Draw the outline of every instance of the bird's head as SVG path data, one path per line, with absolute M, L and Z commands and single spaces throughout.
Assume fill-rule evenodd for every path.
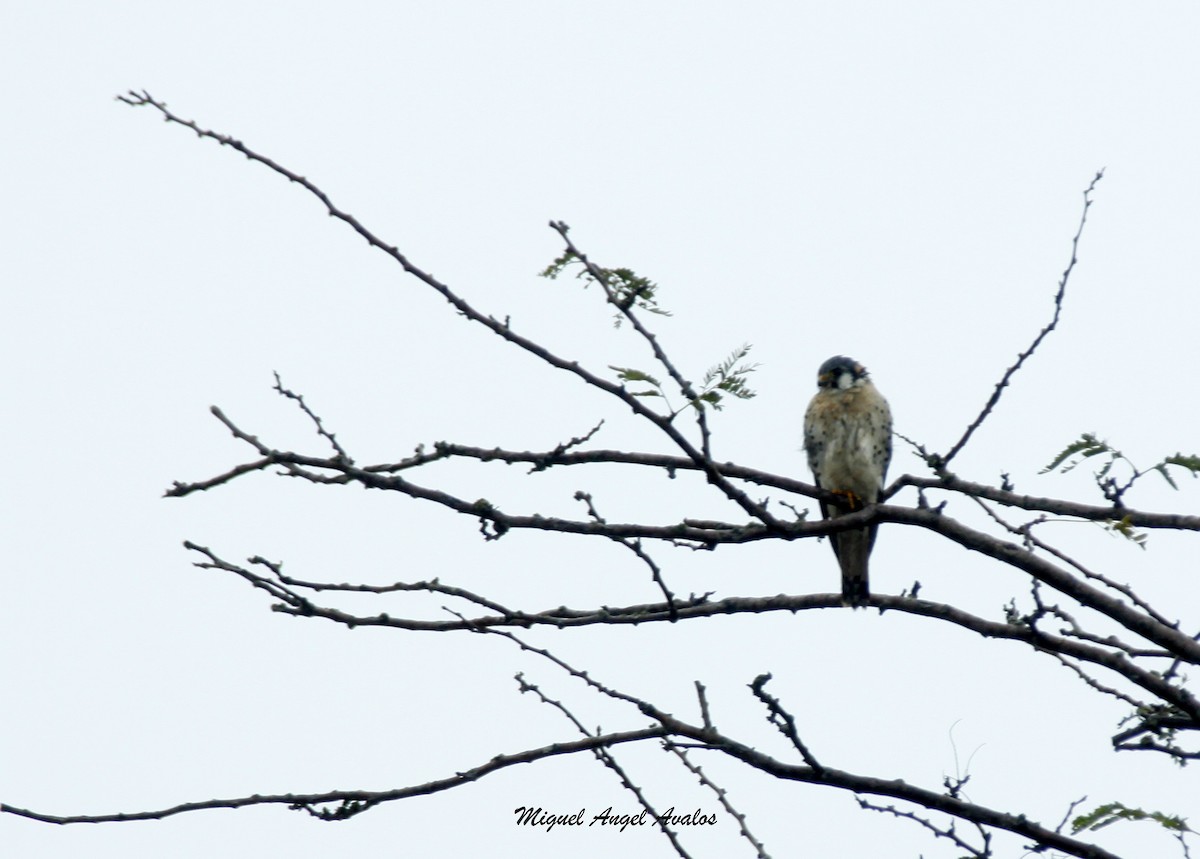
M 868 379 L 868 373 L 865 367 L 853 359 L 845 356 L 834 356 L 825 361 L 819 368 L 817 381 L 819 389 L 836 390 L 844 390 L 864 384 Z

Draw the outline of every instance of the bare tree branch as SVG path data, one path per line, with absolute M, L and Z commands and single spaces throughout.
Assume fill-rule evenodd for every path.
M 722 806 L 738 823 L 740 834 L 755 848 L 757 859 L 771 859 L 762 842 L 755 837 L 748 826 L 745 815 L 737 810 L 729 800 L 727 791 L 708 778 L 701 767 L 693 763 L 688 756 L 686 749 L 665 739 L 664 744 L 668 750 L 675 754 L 686 768 L 695 775 L 702 784 L 714 792 Z
M 1017 361 L 1007 369 L 980 413 L 967 428 L 962 436 L 945 455 L 931 454 L 927 460 L 939 475 L 944 475 L 949 464 L 965 445 L 994 409 L 1013 376 L 1034 353 L 1048 334 L 1056 328 L 1060 317 L 1066 288 L 1077 261 L 1078 246 L 1087 220 L 1088 210 L 1092 204 L 1091 193 L 1105 173 L 1101 168 L 1083 193 L 1084 203 L 1077 231 L 1072 241 L 1071 258 L 1060 280 L 1054 300 L 1054 312 L 1051 320 L 1039 333 L 1028 348 L 1018 355 Z
M 617 776 L 623 787 L 633 794 L 643 809 L 653 818 L 678 855 L 684 859 L 690 859 L 690 855 L 680 842 L 677 834 L 672 830 L 646 797 L 644 791 L 634 783 L 606 746 L 594 749 L 595 756 Z M 562 702 L 551 698 L 544 694 L 539 687 L 527 681 L 522 673 L 516 676 L 522 693 L 534 693 L 540 701 L 559 711 L 586 737 L 595 737 L 599 733 L 588 730 L 583 724 Z
M 502 636 L 523 651 L 537 655 L 606 696 L 632 705 L 667 729 L 672 737 L 690 738 L 701 747 L 720 752 L 778 778 L 828 786 L 865 794 L 888 796 L 913 802 L 983 826 L 1001 829 L 1032 838 L 1039 844 L 1085 859 L 1119 859 L 1116 855 L 1096 846 L 1070 838 L 1033 822 L 1024 815 L 1011 815 L 965 801 L 959 797 L 937 793 L 910 785 L 901 780 L 890 780 L 861 776 L 827 767 L 801 766 L 783 763 L 709 727 L 699 727 L 675 718 L 644 699 L 620 691 L 601 682 L 587 672 L 579 670 L 547 650 L 529 644 L 513 633 L 493 628 L 479 628 L 478 633 Z M 758 678 L 765 684 L 766 676 Z
M 237 151 L 301 186 L 324 205 L 329 215 L 345 222 L 375 248 L 387 254 L 408 273 L 438 292 L 465 317 L 487 328 L 508 342 L 533 355 L 551 366 L 574 374 L 586 383 L 615 397 L 637 414 L 657 427 L 705 473 L 711 483 L 769 529 L 774 530 L 779 526 L 772 515 L 725 479 L 712 465 L 711 455 L 696 447 L 673 425 L 671 417 L 658 414 L 625 388 L 596 375 L 579 364 L 559 357 L 541 345 L 515 332 L 507 322 L 480 312 L 445 284 L 412 263 L 396 246 L 387 244 L 352 215 L 336 206 L 327 194 L 309 180 L 251 149 L 233 137 L 201 128 L 193 121 L 183 119 L 169 110 L 164 102 L 155 99 L 147 92 L 130 92 L 117 98 L 132 107 L 150 106 L 159 111 L 166 121 L 191 129 L 200 137 L 210 139 Z M 707 432 L 705 428 L 703 445 L 707 448 Z M 661 352 L 655 340 L 656 354 Z
M 58 824 L 120 822 L 162 819 L 187 812 L 223 808 L 230 809 L 261 805 L 282 804 L 293 810 L 306 810 L 323 820 L 343 820 L 383 803 L 413 797 L 433 794 L 476 781 L 485 776 L 518 764 L 531 763 L 538 760 L 667 736 L 669 731 L 659 726 L 600 735 L 572 741 L 557 743 L 516 753 L 498 755 L 485 763 L 445 778 L 413 786 L 381 791 L 332 791 L 304 794 L 262 795 L 184 803 L 159 810 L 91 815 L 54 815 L 17 807 L 9 804 L 0 805 L 0 812 L 42 822 Z M 337 803 L 333 810 L 319 810 L 318 806 Z
M 805 763 L 815 771 L 820 772 L 825 768 L 816 759 L 799 736 L 794 716 L 784 708 L 779 700 L 765 690 L 765 684 L 773 678 L 770 673 L 760 675 L 749 685 L 753 693 L 767 708 L 769 713 L 768 721 L 780 731 L 800 754 Z
M 548 626 L 566 628 L 606 624 L 637 624 L 670 621 L 673 615 L 670 604 L 611 606 L 590 610 L 575 610 L 559 607 L 540 612 L 513 611 L 476 594 L 433 581 L 377 587 L 377 592 L 423 590 L 456 596 L 499 613 L 470 619 L 456 614 L 456 620 L 419 620 L 387 614 L 355 615 L 318 605 L 282 585 L 296 585 L 317 591 L 352 589 L 348 586 L 309 583 L 282 577 L 277 566 L 257 557 L 250 561 L 271 571 L 276 577 L 272 579 L 222 559 L 206 548 L 188 542 L 184 546 L 208 558 L 197 566 L 232 572 L 281 601 L 273 610 L 297 616 L 318 617 L 350 627 L 379 626 L 416 631 L 444 632 L 514 627 Z M 1166 679 L 1161 672 L 1143 668 L 1131 660 L 1117 641 L 1104 647 L 1043 631 L 1030 621 L 1005 623 L 987 620 L 951 606 L 921 599 L 872 594 L 868 605 L 948 622 L 988 638 L 1004 639 L 1023 643 L 1037 650 L 1106 668 L 1189 715 L 1200 725 L 1200 707 L 1190 693 Z M 713 600 L 706 595 L 675 603 L 674 617 L 680 620 L 748 613 L 790 612 L 841 606 L 838 593 L 801 596 L 735 597 Z
M 640 539 L 620 538 L 614 538 L 616 542 L 626 547 L 637 557 L 646 564 L 651 572 L 652 578 L 663 594 L 670 611 L 672 621 L 677 620 L 677 611 L 674 599 L 674 595 L 663 578 L 661 570 L 657 564 L 644 550 Z M 594 506 L 592 496 L 588 493 L 581 491 L 577 491 L 574 498 L 585 502 L 594 521 L 604 523 L 605 521 L 600 515 Z
M 450 778 L 384 791 L 339 791 L 191 802 L 157 811 L 87 816 L 55 816 L 4 805 L 1 811 L 53 823 L 155 819 L 194 810 L 276 803 L 327 820 L 346 819 L 388 801 L 447 790 L 510 766 L 565 754 L 590 753 L 608 767 L 656 820 L 678 856 L 689 856 L 676 834 L 613 754 L 614 746 L 657 739 L 717 796 L 761 858 L 768 854 L 718 787 L 691 758 L 697 753 L 719 754 L 780 779 L 851 791 L 865 808 L 909 819 L 979 859 L 990 856 L 993 829 L 1031 838 L 1036 852 L 1052 850 L 1087 859 L 1107 859 L 1114 854 L 1029 820 L 967 801 L 961 789 L 967 779 L 945 780 L 946 792 L 927 790 L 893 779 L 854 774 L 820 763 L 800 737 L 796 718 L 764 688 L 771 675 L 759 675 L 749 687 L 798 756 L 799 763 L 780 761 L 715 728 L 703 684 L 696 680 L 701 725 L 676 718 L 661 705 L 611 686 L 512 631 L 546 625 L 561 629 L 606 624 L 674 623 L 721 615 L 841 608 L 838 594 L 676 598 L 646 540 L 699 550 L 766 540 L 808 539 L 881 524 L 922 528 L 999 562 L 1030 589 L 1031 609 L 1008 604 L 1003 621 L 990 620 L 949 605 L 902 595 L 871 594 L 868 605 L 952 624 L 984 637 L 1014 641 L 1055 658 L 1097 693 L 1118 699 L 1133 711 L 1113 740 L 1114 748 L 1163 752 L 1179 763 L 1200 755 L 1176 745 L 1175 736 L 1200 731 L 1200 703 L 1186 686 L 1183 668 L 1200 665 L 1200 644 L 1127 586 L 1086 567 L 1044 540 L 1049 515 L 1098 522 L 1111 529 L 1151 528 L 1200 531 L 1200 517 L 1129 510 L 1123 498 L 1141 472 L 1105 498 L 1112 504 L 1100 506 L 1018 494 L 1005 474 L 1000 487 L 961 480 L 948 467 L 992 413 L 1012 379 L 1058 324 L 1100 171 L 1087 188 L 1069 262 L 1059 281 L 1052 318 L 1001 377 L 981 411 L 944 456 L 913 444 L 935 477 L 901 476 L 879 500 L 886 501 L 909 486 L 918 492 L 915 506 L 881 503 L 831 520 L 809 521 L 794 496 L 830 503 L 837 496 L 801 481 L 714 458 L 704 396 L 686 377 L 636 311 L 656 312 L 652 283 L 627 271 L 600 267 L 569 237 L 566 223 L 550 222 L 567 249 L 553 267 L 577 261 L 649 349 L 688 405 L 663 413 L 626 388 L 514 331 L 509 321 L 483 313 L 332 202 L 320 187 L 234 139 L 178 117 L 146 92 L 118 96 L 127 105 L 153 107 L 165 120 L 236 151 L 306 189 L 335 217 L 448 301 L 457 312 L 553 368 L 566 371 L 653 424 L 674 447 L 674 455 L 588 448 L 603 421 L 588 432 L 540 451 L 476 447 L 442 441 L 395 462 L 360 467 L 303 397 L 275 378 L 275 391 L 294 402 L 334 454 L 322 457 L 280 450 L 241 428 L 214 405 L 212 412 L 231 434 L 254 450 L 254 458 L 205 481 L 174 483 L 167 496 L 180 497 L 214 488 L 254 472 L 269 471 L 319 485 L 356 485 L 429 501 L 475 521 L 485 540 L 497 540 L 515 528 L 599 537 L 624 545 L 648 570 L 663 596 L 662 603 L 525 611 L 437 579 L 381 585 L 321 582 L 286 576 L 281 563 L 256 556 L 244 564 L 228 562 L 206 546 L 184 543 L 201 557 L 196 566 L 236 575 L 271 597 L 273 611 L 346 625 L 495 635 L 586 684 L 589 690 L 626 705 L 653 723 L 648 728 L 606 733 L 588 728 L 564 702 L 550 698 L 520 673 L 519 687 L 565 715 L 583 739 L 502 755 Z M 600 463 L 699 475 L 749 521 L 689 518 L 662 524 L 610 522 L 587 491 L 575 493 L 587 510 L 581 519 L 507 512 L 491 500 L 466 498 L 410 479 L 418 468 L 449 459 L 527 464 L 530 472 Z M 403 605 L 406 593 L 423 592 L 447 597 L 449 618 L 406 617 L 405 612 L 358 615 L 315 603 L 317 593 L 386 594 Z M 975 500 L 995 524 L 979 530 L 947 516 L 946 505 L 960 496 Z M 870 803 L 863 796 L 888 797 L 951 816 L 947 827 L 918 813 Z M 790 496 L 774 500 L 795 516 L 781 521 L 768 511 L 770 500 L 751 498 L 746 488 L 768 487 Z M 1024 524 L 1005 521 L 993 504 L 1037 514 Z M 954 821 L 974 824 L 983 840 L 963 838 Z M 688 407 L 695 408 L 695 430 L 674 420 Z M 1196 471 L 1190 458 L 1175 457 L 1169 462 Z
M 979 827 L 983 844 L 978 848 L 959 836 L 953 823 L 946 827 L 939 827 L 929 820 L 913 812 L 899 809 L 892 805 L 882 806 L 871 803 L 859 797 L 858 802 L 861 808 L 891 815 L 895 817 L 913 821 L 932 833 L 935 837 L 948 840 L 968 853 L 968 857 L 963 858 L 989 859 L 994 855 L 990 848 L 990 834 L 981 827 Z
M 1200 516 L 1143 512 L 1127 508 L 1084 504 L 1046 497 L 1030 496 L 978 483 L 963 480 L 951 474 L 938 478 L 924 478 L 902 475 L 884 495 L 890 496 L 904 486 L 912 486 L 923 489 L 944 489 L 1018 508 L 1101 522 L 1126 519 L 1135 527 L 1177 530 L 1200 531 Z

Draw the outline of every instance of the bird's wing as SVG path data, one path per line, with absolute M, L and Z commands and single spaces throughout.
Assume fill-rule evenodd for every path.
M 821 474 L 824 455 L 825 442 L 817 431 L 816 411 L 819 407 L 819 394 L 810 404 L 805 414 L 804 427 L 804 447 L 807 457 L 807 462 L 817 488 L 823 488 Z M 822 518 L 829 518 L 830 514 L 828 505 L 824 501 L 819 501 Z

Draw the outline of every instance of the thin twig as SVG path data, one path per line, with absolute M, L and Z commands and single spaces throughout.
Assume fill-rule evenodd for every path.
M 1090 194 L 1105 173 L 1101 168 L 1083 193 L 1084 203 L 1077 231 L 1072 240 L 1070 260 L 1059 282 L 1054 301 L 1054 311 L 1051 321 L 1041 330 L 1027 349 L 1018 355 L 1017 361 L 1006 370 L 980 413 L 967 428 L 961 437 L 944 456 L 933 455 L 935 470 L 940 474 L 945 473 L 947 466 L 962 449 L 999 402 L 1004 390 L 1009 384 L 1012 377 L 1034 353 L 1048 334 L 1056 328 L 1060 318 L 1066 287 L 1077 261 L 1078 246 L 1087 220 L 1088 211 L 1092 203 Z
M 820 773 L 824 768 L 799 737 L 794 717 L 783 707 L 780 701 L 765 690 L 765 686 L 773 677 L 768 673 L 757 676 L 750 686 L 755 696 L 767 707 L 769 714 L 768 721 L 784 734 L 800 754 L 805 763 Z
M 275 384 L 274 389 L 283 396 L 294 401 L 303 412 L 314 424 L 318 434 L 326 439 L 334 450 L 338 458 L 349 463 L 353 462 L 334 434 L 326 430 L 321 418 L 310 409 L 302 396 L 284 387 L 278 372 L 274 372 Z
M 660 815 L 650 802 L 641 788 L 634 782 L 608 749 L 599 747 L 592 751 L 597 759 L 615 774 L 624 788 L 630 791 L 636 798 L 644 810 L 654 819 L 681 859 L 690 859 L 690 855 L 679 840 L 678 836 L 665 822 L 664 815 Z M 587 737 L 596 737 L 599 732 L 589 730 L 561 701 L 548 697 L 538 686 L 527 681 L 522 673 L 518 673 L 516 677 L 521 693 L 534 693 L 540 701 L 557 710 L 574 725 L 579 732 Z
M 306 811 L 323 820 L 343 820 L 383 803 L 418 796 L 430 795 L 477 781 L 487 775 L 513 766 L 564 755 L 590 751 L 598 748 L 665 737 L 669 732 L 659 725 L 635 730 L 600 735 L 572 741 L 561 742 L 516 753 L 496 755 L 485 763 L 447 777 L 412 786 L 382 791 L 330 791 L 321 793 L 270 795 L 259 794 L 231 799 L 217 799 L 185 803 L 157 810 L 93 815 L 55 815 L 34 811 L 9 804 L 0 804 L 0 812 L 42 822 L 58 824 L 121 822 L 144 820 L 157 820 L 192 811 L 223 808 L 239 808 L 280 803 L 294 810 Z M 337 802 L 333 810 L 323 810 L 316 807 Z
M 146 91 L 131 91 L 116 98 L 126 104 L 137 107 L 149 106 L 159 111 L 165 121 L 188 128 L 199 136 L 229 147 L 302 187 L 320 201 L 329 215 L 346 223 L 371 246 L 385 253 L 400 265 L 404 271 L 431 287 L 467 318 L 485 327 L 506 341 L 531 354 L 553 367 L 572 373 L 587 384 L 611 395 L 666 434 L 677 447 L 706 473 L 708 480 L 728 498 L 771 530 L 777 531 L 780 525 L 770 513 L 723 477 L 713 466 L 711 453 L 692 444 L 673 424 L 670 418 L 658 414 L 621 385 L 601 377 L 584 368 L 578 361 L 570 361 L 560 357 L 534 341 L 515 332 L 508 321 L 480 312 L 448 286 L 414 264 L 394 245 L 390 245 L 377 236 L 353 215 L 335 205 L 327 194 L 311 181 L 250 148 L 236 138 L 199 127 L 194 121 L 183 119 L 169 110 L 165 102 L 155 99 Z
M 678 619 L 678 614 L 674 594 L 667 585 L 657 564 L 644 550 L 640 539 L 613 537 L 615 541 L 627 548 L 637 557 L 647 565 L 651 572 L 653 580 L 663 594 L 673 622 Z M 582 491 L 577 491 L 574 496 L 576 500 L 584 501 L 593 520 L 600 523 L 607 523 L 595 508 L 592 495 Z
M 917 823 L 932 833 L 938 838 L 946 839 L 968 852 L 969 856 L 979 859 L 988 859 L 993 856 L 990 847 L 990 834 L 980 826 L 979 830 L 984 843 L 982 847 L 976 847 L 959 836 L 953 823 L 944 828 L 937 826 L 927 819 L 913 812 L 902 810 L 890 805 L 886 806 L 876 805 L 857 796 L 858 803 L 861 808 L 882 813 L 890 814 L 896 817 L 913 821 Z
M 668 740 L 664 740 L 664 746 L 678 757 L 682 764 L 699 779 L 700 783 L 712 790 L 721 804 L 732 817 L 738 822 L 740 834 L 755 848 L 757 859 L 771 859 L 762 842 L 755 837 L 749 828 L 744 814 L 737 810 L 728 799 L 728 792 L 708 778 L 701 767 L 693 763 L 688 756 L 686 749 Z

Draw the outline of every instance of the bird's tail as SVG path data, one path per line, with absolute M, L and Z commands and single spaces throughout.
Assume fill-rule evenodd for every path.
M 874 528 L 866 528 L 844 532 L 835 535 L 837 540 L 837 556 L 841 567 L 843 603 L 850 606 L 864 605 L 869 597 L 868 561 L 872 545 Z

